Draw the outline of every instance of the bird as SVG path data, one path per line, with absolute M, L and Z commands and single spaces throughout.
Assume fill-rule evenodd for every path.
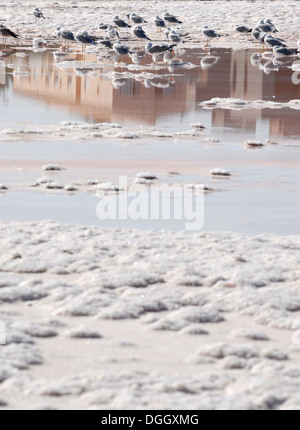
M 75 37 L 76 41 L 82 46 L 82 51 L 85 49 L 87 45 L 94 45 L 96 44 L 94 40 L 88 35 L 87 31 L 80 30 L 76 33 Z
M 175 17 L 176 16 L 169 14 L 167 11 L 164 15 L 164 21 L 165 21 L 171 24 L 182 24 L 182 21 L 181 21 Z
M 276 38 L 270 35 L 267 35 L 264 41 L 266 45 L 272 48 L 276 47 L 274 46 L 286 47 L 284 40 Z
M 137 15 L 133 12 L 134 13 L 129 14 L 129 20 L 134 24 L 140 24 L 147 23 L 147 21 L 142 18 L 143 17 Z
M 109 25 L 107 31 L 108 37 L 113 40 L 115 39 L 119 39 L 120 38 L 119 35 L 118 31 L 111 25 Z
M 84 31 L 81 33 L 87 36 L 92 40 L 95 42 L 99 42 L 101 38 L 98 36 L 92 35 L 87 32 L 88 31 Z
M 60 35 L 61 27 L 57 27 L 54 31 L 54 36 L 59 39 L 59 44 L 61 43 L 61 39 Z
M 258 42 L 260 42 L 262 44 L 266 43 L 265 42 L 265 40 L 268 34 L 266 33 L 262 33 L 264 32 L 260 33 L 258 40 Z
M 165 21 L 161 18 L 160 19 L 159 15 L 156 15 L 153 21 L 157 29 L 157 33 L 161 28 L 165 28 L 166 26 L 166 25 Z
M 100 39 L 98 40 L 98 44 L 100 44 L 110 49 L 112 49 L 113 45 L 110 39 L 108 38 L 103 38 L 105 39 Z
M 159 55 L 164 53 L 168 51 L 172 51 L 176 44 L 170 44 L 166 43 L 154 44 L 150 42 L 149 41 L 145 47 L 145 49 L 146 53 L 152 56 L 155 62 L 156 60 L 156 59 Z
M 168 39 L 169 35 L 171 31 L 171 28 L 169 27 L 167 27 L 164 32 L 165 37 Z
M 33 39 L 33 48 L 36 49 L 43 49 L 47 46 L 47 42 L 41 37 L 38 37 Z
M 201 30 L 201 31 L 203 35 L 207 38 L 207 42 L 208 44 L 209 40 L 222 37 L 213 30 L 208 28 L 210 27 L 206 26 Z
M 154 44 L 150 42 L 145 46 L 145 50 L 148 54 L 152 55 L 155 54 L 159 54 L 163 53 L 167 51 L 170 51 L 177 45 L 173 44 L 163 43 L 154 45 Z
M 266 23 L 272 27 L 273 31 L 273 33 L 277 33 L 278 31 L 274 25 L 269 18 L 268 20 L 267 18 Z
M 238 26 L 234 29 L 238 32 L 241 33 L 250 33 L 252 32 L 252 28 L 248 27 L 249 26 L 239 25 L 241 26 Z
M 267 23 L 263 23 L 261 24 L 260 24 L 258 28 L 259 28 L 261 32 L 269 33 L 273 33 L 274 31 L 274 26 L 271 25 Z
M 118 40 L 115 44 L 114 42 L 113 48 L 114 52 L 119 56 L 123 57 L 125 55 L 130 55 L 131 53 L 131 52 L 127 46 L 123 44 L 119 41 Z
M 181 43 L 181 42 L 184 43 L 182 37 L 178 34 L 177 34 L 175 30 L 171 30 L 168 36 L 169 41 L 176 44 Z
M 98 28 L 100 30 L 107 30 L 108 26 L 108 24 L 102 23 L 103 22 L 99 23 Z
M 133 27 L 132 30 L 133 35 L 137 38 L 137 43 L 140 39 L 143 40 L 147 40 L 151 41 L 151 40 L 146 34 L 141 25 L 137 25 Z
M 254 38 L 256 42 L 259 41 L 259 36 L 260 38 L 261 31 L 259 27 L 255 27 L 252 31 L 251 33 L 253 38 Z
M 55 34 L 58 39 L 64 41 L 64 42 L 68 47 L 70 42 L 76 42 L 75 36 L 74 36 L 73 32 L 68 29 L 57 27 L 56 31 L 55 29 Z
M 40 18 L 46 19 L 43 14 L 39 8 L 34 8 L 32 12 L 36 20 L 36 22 L 40 19 L 42 19 Z
M 120 19 L 118 15 L 115 15 L 113 19 L 113 23 L 118 27 L 121 28 L 129 28 L 132 26 L 128 24 L 122 19 Z
M 20 36 L 2 24 L 0 24 L 0 33 L 2 36 L 4 40 L 4 45 L 6 42 L 6 38 L 11 37 L 15 39 L 18 39 Z
M 174 30 L 178 35 L 183 37 L 188 36 L 188 33 L 185 31 L 180 27 L 176 27 L 171 30 Z
M 278 46 L 274 46 L 273 50 L 276 57 L 277 56 L 287 56 L 296 55 L 298 51 L 296 50 L 298 49 L 292 49 L 285 47 Z

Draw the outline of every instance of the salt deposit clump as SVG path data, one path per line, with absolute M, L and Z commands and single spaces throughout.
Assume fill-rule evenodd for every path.
M 60 171 L 65 169 L 63 168 L 57 164 L 48 164 L 43 166 L 42 165 L 42 170 L 45 171 Z
M 63 189 L 64 187 L 64 185 L 57 182 L 52 181 L 47 183 L 46 182 L 45 187 L 48 189 L 54 189 L 52 190 L 59 189 Z
M 84 326 L 80 326 L 80 327 L 73 328 L 70 330 L 65 332 L 65 335 L 71 338 L 80 339 L 98 339 L 102 338 L 102 336 L 98 331 Z
M 245 143 L 246 146 L 250 148 L 261 148 L 266 145 L 262 142 L 258 141 L 246 140 Z
M 258 330 L 252 329 L 247 329 L 241 328 L 239 329 L 234 330 L 230 333 L 229 337 L 235 339 L 242 338 L 250 340 L 261 341 L 266 341 L 270 340 L 268 336 L 264 333 Z
M 113 183 L 111 182 L 107 182 L 109 183 L 102 183 L 95 185 L 95 189 L 98 191 L 118 192 L 121 190 L 121 189 Z
M 91 186 L 100 184 L 102 182 L 98 179 L 91 179 L 93 180 L 89 180 L 87 181 L 87 185 L 91 185 Z
M 74 187 L 76 186 L 70 185 L 66 185 L 64 188 L 65 190 L 69 192 L 73 192 L 78 191 L 78 188 Z
M 189 125 L 193 128 L 198 129 L 196 130 L 201 130 L 205 129 L 205 126 L 203 124 L 199 123 L 192 123 Z
M 158 179 L 156 175 L 150 172 L 141 172 L 136 175 L 137 178 L 142 179 L 150 180 L 154 180 Z
M 194 190 L 192 191 L 207 192 L 214 191 L 214 189 L 210 186 L 206 184 L 188 184 L 185 186 L 189 189 Z
M 215 168 L 210 171 L 210 174 L 213 176 L 219 176 L 228 177 L 232 176 L 230 172 L 228 170 L 220 168 Z
M 48 183 L 53 182 L 53 179 L 50 178 L 46 176 L 44 176 L 38 179 L 37 180 L 33 186 L 36 186 L 48 184 Z

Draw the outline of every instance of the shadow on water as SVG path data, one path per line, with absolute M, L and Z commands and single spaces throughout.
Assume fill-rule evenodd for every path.
M 5 53 L 0 60 L 0 109 L 2 120 L 11 121 L 9 110 L 2 108 L 5 102 L 14 110 L 20 110 L 20 117 L 27 118 L 28 110 L 27 100 L 37 104 L 37 115 L 31 114 L 31 121 L 44 122 L 73 119 L 94 122 L 118 122 L 125 125 L 142 125 L 179 130 L 189 128 L 190 122 L 201 122 L 208 128 L 218 128 L 217 136 L 228 137 L 232 140 L 244 133 L 247 137 L 266 138 L 279 137 L 296 138 L 300 136 L 300 128 L 298 122 L 299 110 L 287 108 L 269 109 L 210 109 L 202 107 L 198 104 L 216 97 L 225 98 L 240 98 L 246 100 L 260 100 L 284 103 L 300 98 L 300 86 L 293 83 L 291 66 L 295 58 L 285 58 L 274 61 L 269 53 L 257 53 L 252 50 L 237 50 L 215 49 L 211 54 L 200 48 L 177 50 L 177 55 L 166 63 L 160 62 L 154 65 L 150 56 L 139 52 L 132 58 L 122 59 L 122 63 L 115 62 L 108 54 L 106 59 L 90 54 L 81 54 L 73 52 L 67 55 L 51 51 L 35 52 L 18 50 Z M 47 110 L 39 110 L 39 106 L 47 106 Z

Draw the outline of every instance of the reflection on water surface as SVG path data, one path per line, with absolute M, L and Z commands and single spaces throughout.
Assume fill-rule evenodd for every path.
M 119 64 L 108 58 L 100 59 L 91 54 L 84 55 L 75 53 L 64 55 L 48 51 L 34 53 L 27 51 L 25 57 L 18 51 L 4 57 L 0 61 L 0 89 L 1 97 L 0 110 L 2 121 L 13 121 L 12 111 L 20 111 L 19 121 L 56 122 L 61 120 L 76 119 L 94 122 L 116 122 L 133 126 L 145 125 L 165 129 L 186 130 L 192 122 L 202 123 L 210 130 L 214 129 L 214 136 L 232 140 L 240 139 L 243 134 L 249 138 L 261 138 L 269 139 L 277 137 L 296 138 L 300 136 L 300 128 L 298 122 L 299 110 L 290 108 L 242 109 L 208 109 L 198 104 L 216 97 L 225 98 L 240 98 L 246 100 L 262 100 L 284 103 L 300 98 L 300 86 L 293 83 L 291 65 L 295 59 L 286 58 L 273 62 L 269 54 L 258 54 L 251 50 L 233 50 L 215 49 L 209 54 L 200 49 L 185 49 L 167 65 L 162 62 L 154 65 L 151 57 L 140 52 L 134 57 Z M 32 115 L 28 116 L 28 104 Z

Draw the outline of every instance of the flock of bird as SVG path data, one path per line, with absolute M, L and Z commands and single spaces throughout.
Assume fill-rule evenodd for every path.
M 269 18 L 268 20 L 260 20 L 257 24 L 253 29 L 246 26 L 240 26 L 236 27 L 236 31 L 243 33 L 250 33 L 257 44 L 258 43 L 265 45 L 267 48 L 272 49 L 275 55 L 282 55 L 287 56 L 294 55 L 298 53 L 298 49 L 288 48 L 284 39 L 275 36 L 273 35 L 279 32 Z M 300 38 L 298 41 L 298 48 L 300 48 Z
M 117 56 L 123 56 L 132 54 L 130 48 L 121 42 L 120 31 L 123 29 L 129 30 L 130 29 L 138 44 L 142 41 L 147 42 L 145 46 L 145 52 L 151 55 L 156 60 L 157 56 L 173 49 L 177 44 L 184 43 L 184 39 L 187 35 L 180 26 L 183 23 L 177 17 L 166 12 L 162 17 L 156 15 L 153 21 L 158 33 L 163 31 L 166 38 L 167 42 L 154 43 L 148 36 L 142 26 L 148 22 L 145 19 L 133 12 L 129 14 L 125 14 L 121 19 L 117 14 L 113 18 L 112 23 L 100 23 L 98 29 L 108 32 L 106 36 L 102 37 L 91 35 L 85 30 L 80 30 L 75 34 L 70 30 L 65 28 L 57 27 L 54 34 L 58 39 L 60 45 L 63 44 L 68 48 L 71 43 L 75 42 L 82 46 L 82 52 L 88 45 L 102 45 L 114 51 Z M 251 34 L 256 43 L 260 43 L 273 50 L 275 56 L 279 55 L 282 56 L 297 55 L 300 47 L 300 39 L 298 42 L 298 48 L 289 48 L 284 40 L 274 35 L 279 32 L 269 18 L 267 21 L 260 20 L 254 28 L 243 25 L 238 26 L 234 29 L 240 33 Z M 210 40 L 223 37 L 214 30 L 206 26 L 201 31 L 202 35 L 206 38 L 208 46 Z M 4 39 L 11 37 L 16 39 L 20 36 L 2 24 L 0 24 L 0 33 Z M 46 19 L 42 12 L 39 8 L 35 8 L 32 13 L 36 20 Z

